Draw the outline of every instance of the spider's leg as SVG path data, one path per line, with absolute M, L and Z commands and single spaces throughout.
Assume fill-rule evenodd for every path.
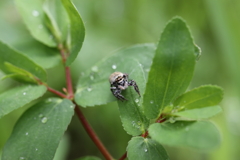
M 139 95 L 141 97 L 139 89 L 137 84 L 134 80 L 130 80 L 128 83 L 129 86 L 133 86 L 135 90 Z
M 127 100 L 122 94 L 121 96 L 121 89 L 114 87 L 112 87 L 110 88 L 114 96 L 118 99 L 122 101 Z

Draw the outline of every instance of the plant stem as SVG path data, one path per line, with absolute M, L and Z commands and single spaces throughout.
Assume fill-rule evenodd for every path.
M 48 91 L 49 91 L 63 98 L 68 98 L 66 95 L 50 87 L 46 86 Z
M 95 144 L 98 148 L 105 158 L 107 160 L 113 160 L 112 156 L 110 154 L 100 140 L 88 122 L 81 111 L 76 103 L 75 102 L 76 107 L 75 108 L 75 112 L 77 115 L 83 126 L 90 137 Z
M 105 147 L 100 140 L 88 122 L 79 108 L 79 106 L 73 101 L 74 95 L 74 93 L 72 83 L 70 67 L 65 65 L 67 64 L 66 63 L 67 57 L 65 56 L 69 54 L 66 54 L 66 50 L 62 44 L 60 44 L 59 43 L 58 48 L 61 54 L 63 63 L 65 67 L 66 80 L 67 90 L 68 95 L 63 98 L 67 97 L 70 101 L 71 99 L 76 106 L 75 109 L 76 116 L 77 115 L 84 128 L 90 137 L 98 148 L 105 158 L 107 160 L 112 160 L 113 158 Z M 58 95 L 60 96 L 59 93 Z M 57 93 L 56 91 L 55 93 Z
M 74 97 L 74 96 L 72 84 L 71 75 L 70 71 L 70 67 L 66 66 L 65 68 L 66 78 L 67 87 L 67 91 L 69 95 L 68 94 L 70 100 L 71 99 Z
M 125 152 L 119 160 L 124 160 L 127 156 L 127 152 Z

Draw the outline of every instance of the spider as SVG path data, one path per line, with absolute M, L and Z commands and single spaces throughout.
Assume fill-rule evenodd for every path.
M 129 85 L 130 86 L 133 86 L 135 90 L 139 95 L 140 96 L 141 96 L 140 93 L 138 86 L 134 80 L 132 80 L 128 81 L 128 74 L 120 72 L 115 72 L 111 74 L 109 78 L 110 85 L 111 85 L 110 89 L 113 95 L 118 99 L 122 101 L 127 100 L 122 94 L 121 96 L 121 91 L 127 89 Z

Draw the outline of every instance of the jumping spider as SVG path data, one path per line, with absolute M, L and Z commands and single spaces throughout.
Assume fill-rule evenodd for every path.
M 140 96 L 141 96 L 140 93 L 138 86 L 134 80 L 132 80 L 128 81 L 128 74 L 119 72 L 115 72 L 111 74 L 109 78 L 110 85 L 111 85 L 110 89 L 113 95 L 118 99 L 122 101 L 127 100 L 122 94 L 121 96 L 121 91 L 127 89 L 129 85 L 130 86 L 133 86 L 135 90 L 139 95 Z

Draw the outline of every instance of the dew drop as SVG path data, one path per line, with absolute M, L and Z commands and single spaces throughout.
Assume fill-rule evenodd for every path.
M 25 158 L 24 157 L 20 157 L 19 160 L 24 160 Z
M 76 106 L 74 105 L 70 105 L 70 108 L 74 108 Z
M 139 101 L 139 99 L 136 99 L 135 102 L 138 103 Z
M 114 63 L 112 66 L 112 69 L 116 69 L 117 67 Z
M 28 135 L 29 133 L 27 131 L 25 135 Z
M 96 66 L 94 66 L 90 69 L 94 72 L 98 72 L 98 67 Z
M 43 114 L 39 114 L 39 118 L 43 117 Z
M 174 123 L 176 121 L 174 117 L 170 117 L 169 120 L 170 123 Z
M 185 131 L 188 131 L 190 129 L 187 127 L 186 126 Z
M 90 75 L 90 79 L 93 80 L 94 80 L 94 76 L 92 75 Z
M 89 87 L 87 89 L 88 92 L 92 91 L 92 89 L 93 88 Z
M 150 104 L 153 104 L 155 102 L 152 100 L 151 99 Z
M 39 12 L 37 10 L 33 10 L 32 13 L 33 16 L 35 17 L 39 16 Z
M 26 95 L 26 92 L 23 92 L 23 95 Z
M 132 121 L 133 128 L 134 127 L 135 127 L 136 124 L 135 121 Z
M 146 153 L 148 151 L 146 147 L 144 150 Z
M 46 118 L 48 117 L 43 117 L 41 120 L 42 123 L 46 123 L 48 119 Z
M 35 150 L 38 151 L 37 147 Z

